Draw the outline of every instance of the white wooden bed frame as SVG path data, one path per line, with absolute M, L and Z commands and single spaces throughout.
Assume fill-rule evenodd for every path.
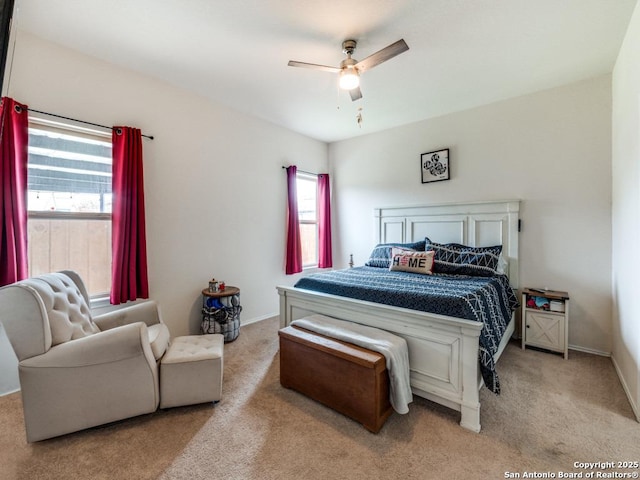
M 483 384 L 479 366 L 479 336 L 483 325 L 478 322 L 353 299 L 279 285 L 277 289 L 280 296 L 280 322 L 282 327 L 289 325 L 293 320 L 317 313 L 390 331 L 406 339 L 409 351 L 411 385 L 414 394 L 461 412 L 460 426 L 476 432 L 480 431 L 480 413 L 479 390 Z M 473 246 L 503 245 L 503 255 L 508 262 L 508 274 L 513 288 L 518 288 L 518 254 L 519 200 L 481 202 L 462 204 L 443 204 L 409 207 L 375 208 L 377 243 L 401 242 L 406 243 L 421 240 L 428 236 L 432 241 L 443 243 L 453 242 Z M 495 357 L 497 361 L 514 331 L 514 314 Z

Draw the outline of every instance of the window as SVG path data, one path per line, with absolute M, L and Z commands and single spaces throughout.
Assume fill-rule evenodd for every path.
M 28 156 L 28 248 L 30 276 L 67 269 L 77 271 L 85 282 L 90 295 L 94 296 L 108 293 L 111 285 L 111 205 L 112 171 L 111 140 L 109 134 L 38 119 L 30 118 Z
M 318 221 L 317 198 L 317 176 L 303 173 L 297 173 L 296 183 L 301 242 L 303 268 L 318 267 Z

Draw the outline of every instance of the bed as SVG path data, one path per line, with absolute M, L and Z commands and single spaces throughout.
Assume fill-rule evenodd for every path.
M 395 333 L 406 339 L 409 350 L 411 385 L 414 394 L 459 411 L 461 427 L 480 432 L 480 412 L 479 391 L 485 383 L 493 391 L 500 389 L 493 368 L 513 333 L 515 313 L 511 310 L 496 334 L 491 334 L 494 345 L 487 349 L 485 334 L 489 329 L 482 321 L 460 308 L 451 314 L 441 314 L 437 310 L 425 311 L 409 301 L 388 301 L 379 293 L 372 299 L 352 291 L 345 294 L 344 289 L 358 290 L 358 284 L 367 282 L 373 274 L 376 283 L 397 281 L 397 272 L 367 266 L 306 277 L 299 282 L 305 288 L 284 286 L 277 287 L 280 298 L 280 320 L 283 327 L 289 325 L 293 320 L 316 313 L 371 326 Z M 502 282 L 514 289 L 518 288 L 518 254 L 519 200 L 405 207 L 377 208 L 374 212 L 376 244 L 421 242 L 427 236 L 433 243 L 446 244 L 456 243 L 474 247 L 502 246 L 502 256 L 506 263 Z M 322 286 L 323 279 L 336 275 L 352 278 L 351 287 L 341 286 L 337 289 Z M 467 278 L 468 288 L 486 284 L 493 289 L 494 278 Z M 426 283 L 437 280 L 420 275 Z M 443 275 L 452 281 L 457 276 Z M 397 297 L 390 292 L 388 298 Z

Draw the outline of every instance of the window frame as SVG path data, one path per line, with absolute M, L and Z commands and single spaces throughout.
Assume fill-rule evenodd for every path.
M 29 135 L 32 128 L 33 129 L 43 130 L 93 140 L 98 140 L 111 144 L 111 132 L 106 132 L 88 128 L 71 123 L 67 123 L 58 121 L 54 121 L 30 114 L 28 120 Z M 39 219 L 44 220 L 87 220 L 108 221 L 112 220 L 112 212 L 79 212 L 36 210 L 29 210 L 29 205 L 27 201 L 27 221 Z M 93 293 L 89 293 L 91 308 L 97 308 L 105 306 L 109 304 L 110 291 L 102 292 Z M 111 279 L 111 265 L 109 265 L 108 274 Z M 27 195 L 34 190 L 27 188 Z M 29 265 L 30 274 L 31 276 L 31 265 Z
M 318 203 L 318 198 L 317 194 L 318 188 L 318 175 L 306 172 L 297 171 L 296 174 L 296 183 L 297 191 L 300 191 L 298 182 L 301 180 L 312 181 L 315 185 L 315 208 L 314 212 L 315 216 L 313 220 L 302 219 L 300 208 L 300 202 L 298 202 L 298 221 L 300 226 L 305 225 L 315 225 L 314 246 L 315 244 L 314 263 L 307 263 L 302 265 L 303 270 L 318 268 L 319 264 L 319 226 Z M 304 245 L 301 245 L 302 258 L 304 259 L 305 257 Z

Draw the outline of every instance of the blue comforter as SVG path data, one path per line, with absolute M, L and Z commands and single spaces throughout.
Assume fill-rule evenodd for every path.
M 426 275 L 406 272 L 392 271 L 382 268 L 364 266 L 353 268 L 313 274 L 299 280 L 294 287 L 373 302 L 471 320 L 483 323 L 479 341 L 479 356 L 480 368 L 485 384 L 495 393 L 500 393 L 500 386 L 493 359 L 513 312 L 518 306 L 518 300 L 509 284 L 508 278 L 503 275 L 488 277 L 436 274 Z

